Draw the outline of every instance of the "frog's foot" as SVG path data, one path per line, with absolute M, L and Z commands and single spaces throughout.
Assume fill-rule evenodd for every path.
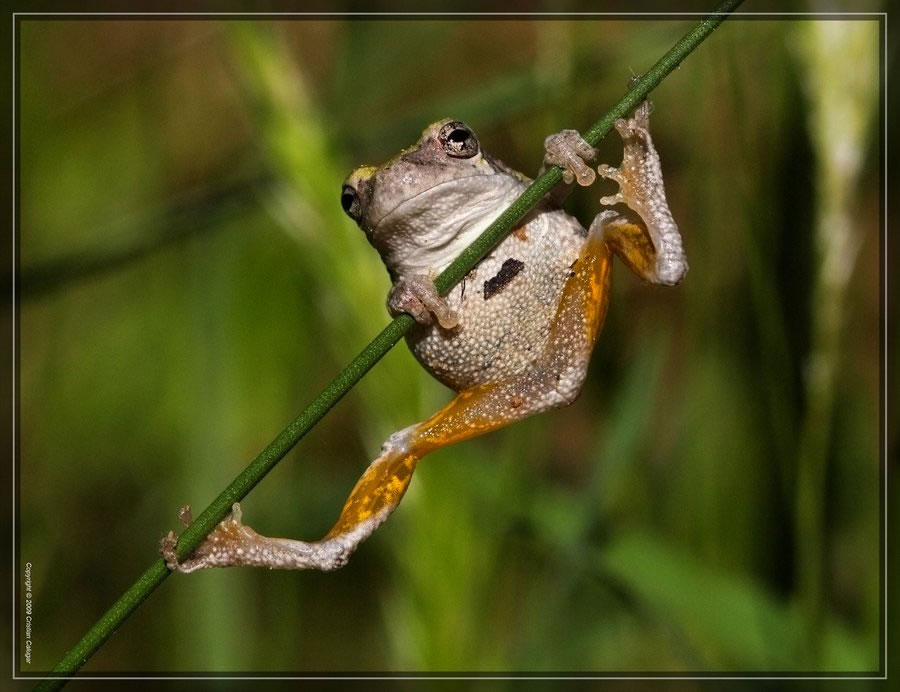
M 161 542 L 161 552 L 169 569 L 183 573 L 190 573 L 204 568 L 239 566 L 258 566 L 276 569 L 314 569 L 330 571 L 344 566 L 357 545 L 373 531 L 385 518 L 374 516 L 354 527 L 354 531 L 312 542 L 262 536 L 241 522 L 241 511 L 239 503 L 235 503 L 230 516 L 218 524 L 195 551 L 183 561 L 177 561 L 175 549 L 177 539 L 172 531 Z
M 589 186 L 594 182 L 596 177 L 592 168 L 584 162 L 594 160 L 596 153 L 595 149 L 575 130 L 567 129 L 546 138 L 544 143 L 545 151 L 544 164 L 558 166 L 563 169 L 563 180 L 568 186 L 577 181 L 578 185 Z
M 401 313 L 409 313 L 421 325 L 431 325 L 435 317 L 440 327 L 446 329 L 452 329 L 458 325 L 458 316 L 449 306 L 446 300 L 438 294 L 433 282 L 429 277 L 422 275 L 414 275 L 399 278 L 392 287 L 388 297 L 388 307 L 391 314 L 395 316 Z
M 245 566 L 266 567 L 273 569 L 313 569 L 330 571 L 344 566 L 353 552 L 390 514 L 399 503 L 407 488 L 419 458 L 436 445 L 431 441 L 413 441 L 412 435 L 415 425 L 393 434 L 383 445 L 381 455 L 371 463 L 357 483 L 336 524 L 322 539 L 312 542 L 262 536 L 242 522 L 240 504 L 234 503 L 230 516 L 218 524 L 198 548 L 183 561 L 177 560 L 175 535 L 172 531 L 161 541 L 161 552 L 169 569 L 184 573 L 215 567 Z
M 677 284 L 688 270 L 680 233 L 667 204 L 660 161 L 648 129 L 651 104 L 645 100 L 636 109 L 633 118 L 616 120 L 615 126 L 623 140 L 624 147 L 623 160 L 619 169 L 604 164 L 597 168 L 601 176 L 616 181 L 621 189 L 616 194 L 602 197 L 599 202 L 604 205 L 625 204 L 641 218 L 635 220 L 632 215 L 622 215 L 615 221 L 608 221 L 608 236 L 618 255 L 635 271 L 647 280 L 668 285 Z

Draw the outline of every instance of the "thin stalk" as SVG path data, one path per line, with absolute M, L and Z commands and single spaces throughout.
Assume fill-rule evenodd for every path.
M 230 510 L 233 503 L 242 500 L 295 445 L 404 335 L 414 324 L 413 318 L 405 314 L 396 318 L 377 336 L 326 387 L 181 534 L 176 548 L 179 559 L 187 557 Z M 61 688 L 67 679 L 81 667 L 170 573 L 162 559 L 158 559 L 116 602 L 83 637 L 54 667 L 48 677 L 35 690 L 51 690 Z M 714 30 L 743 0 L 724 0 L 712 14 L 702 20 L 677 43 L 646 73 L 632 85 L 623 98 L 583 135 L 594 146 L 611 130 L 616 120 L 627 115 Z M 469 272 L 562 178 L 562 170 L 552 166 L 533 182 L 512 205 L 501 214 L 434 282 L 438 290 L 444 295 Z

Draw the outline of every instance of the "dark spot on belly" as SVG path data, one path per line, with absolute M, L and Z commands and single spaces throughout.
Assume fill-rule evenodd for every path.
M 492 278 L 484 282 L 484 299 L 486 300 L 497 293 L 509 283 L 524 267 L 524 262 L 511 258 L 505 260 L 497 274 Z

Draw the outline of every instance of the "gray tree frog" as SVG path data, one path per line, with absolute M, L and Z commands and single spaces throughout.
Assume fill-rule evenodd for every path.
M 380 167 L 364 166 L 352 171 L 342 186 L 341 204 L 382 257 L 393 283 L 388 299 L 390 313 L 409 312 L 419 324 L 406 337 L 413 355 L 432 375 L 459 394 L 429 419 L 392 434 L 355 486 L 336 524 L 322 540 L 311 542 L 261 536 L 242 523 L 239 504 L 186 561 L 176 562 L 174 533 L 164 538 L 162 551 L 170 568 L 186 573 L 209 567 L 244 565 L 289 569 L 333 569 L 343 566 L 357 546 L 383 522 L 401 501 L 419 460 L 435 449 L 491 431 L 533 414 L 572 403 L 585 380 L 590 355 L 607 310 L 613 254 L 618 255 L 631 270 L 651 283 L 675 285 L 688 269 L 680 235 L 666 202 L 659 159 L 648 130 L 650 104 L 645 100 L 630 118 L 615 122 L 624 143 L 623 164 L 617 169 L 601 164 L 598 173 L 619 183 L 619 192 L 601 199 L 602 205 L 625 205 L 600 212 L 587 230 L 550 199 L 544 200 L 444 298 L 437 294 L 432 280 L 526 188 L 530 180 L 485 152 L 474 132 L 461 121 L 443 119 L 426 127 L 418 142 Z M 564 168 L 564 179 L 554 197 L 574 184 L 590 185 L 596 174 L 585 162 L 594 158 L 595 150 L 572 129 L 547 138 L 545 164 Z

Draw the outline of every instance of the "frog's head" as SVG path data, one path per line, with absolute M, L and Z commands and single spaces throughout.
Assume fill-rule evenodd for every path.
M 501 169 L 482 153 L 477 137 L 469 127 L 460 121 L 447 118 L 428 125 L 416 144 L 404 150 L 381 167 L 363 166 L 352 171 L 342 186 L 341 201 L 343 209 L 359 226 L 390 268 L 401 265 L 406 257 L 419 248 L 446 245 L 471 223 L 474 217 L 491 212 L 498 188 L 507 187 L 499 181 Z

